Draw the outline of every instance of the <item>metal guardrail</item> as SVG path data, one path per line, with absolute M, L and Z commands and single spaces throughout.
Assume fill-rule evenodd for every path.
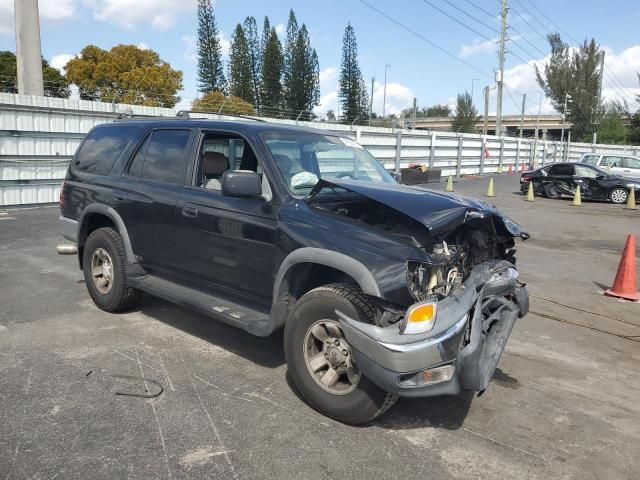
M 69 161 L 86 133 L 97 124 L 115 120 L 122 114 L 149 116 L 174 116 L 175 112 L 170 109 L 19 95 L 0 93 L 0 206 L 18 205 L 56 202 Z M 496 173 L 500 167 L 506 172 L 510 167 L 518 172 L 523 166 L 542 165 L 566 160 L 576 160 L 584 153 L 595 151 L 638 155 L 640 147 L 574 143 L 570 144 L 548 141 L 436 131 L 404 130 L 380 127 L 369 127 L 278 119 L 266 119 L 274 123 L 301 125 L 322 129 L 348 136 L 362 144 L 388 169 L 398 171 L 414 162 L 442 169 L 442 175 L 467 175 Z M 230 119 L 222 114 L 198 114 L 197 118 Z

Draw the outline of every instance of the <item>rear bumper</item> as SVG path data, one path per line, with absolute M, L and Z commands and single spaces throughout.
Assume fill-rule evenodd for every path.
M 362 373 L 387 392 L 410 397 L 424 397 L 458 393 L 462 390 L 483 391 L 489 383 L 517 318 L 525 315 L 528 310 L 528 294 L 525 286 L 520 285 L 514 277 L 495 278 L 501 273 L 514 268 L 509 262 L 488 262 L 477 266 L 462 287 L 438 304 L 438 318 L 433 332 L 416 335 L 401 335 L 397 325 L 384 328 L 363 324 L 338 313 L 344 334 L 352 349 L 357 364 Z M 436 383 L 425 383 L 423 371 L 447 365 L 450 377 Z M 487 318 L 486 312 L 488 308 L 495 312 Z

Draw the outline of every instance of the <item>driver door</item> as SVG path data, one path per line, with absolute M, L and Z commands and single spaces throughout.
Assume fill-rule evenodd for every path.
M 584 198 L 593 199 L 600 199 L 606 197 L 607 189 L 603 186 L 598 178 L 602 174 L 597 170 L 585 165 L 575 165 L 575 177 L 576 185 L 580 185 L 581 190 L 581 194 Z

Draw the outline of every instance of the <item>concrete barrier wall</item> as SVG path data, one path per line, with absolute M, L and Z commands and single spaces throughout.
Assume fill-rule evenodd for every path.
M 56 202 L 69 161 L 86 133 L 97 124 L 114 121 L 121 113 L 149 116 L 175 116 L 175 111 L 171 109 L 0 93 L 0 206 L 23 205 Z M 576 160 L 584 153 L 593 152 L 640 154 L 640 147 L 582 144 L 538 141 L 508 137 L 487 136 L 449 132 L 418 131 L 314 122 L 300 122 L 282 119 L 267 119 L 272 122 L 308 126 L 346 135 L 362 144 L 389 170 L 396 170 L 417 163 L 443 169 L 443 175 L 463 175 L 496 173 L 500 164 L 505 172 L 510 167 L 518 172 L 524 163 L 526 169 L 535 161 L 536 166 L 561 161 L 566 157 L 570 160 Z M 223 115 L 198 114 L 200 118 L 229 119 Z

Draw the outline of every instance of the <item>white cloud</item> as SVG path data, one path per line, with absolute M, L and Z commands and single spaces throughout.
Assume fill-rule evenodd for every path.
M 197 58 L 197 54 L 196 41 L 194 35 L 185 35 L 180 38 L 185 47 L 185 51 L 183 55 L 185 59 L 190 60 L 188 61 L 196 62 Z
M 114 23 L 129 28 L 142 24 L 149 24 L 159 30 L 165 30 L 173 25 L 181 15 L 195 11 L 196 7 L 195 2 L 182 0 L 83 0 L 85 5 L 91 9 L 95 19 L 110 23 Z
M 386 105 L 385 114 L 399 114 L 402 110 L 411 106 L 415 95 L 411 89 L 399 83 L 394 82 L 392 83 L 387 83 L 386 96 Z M 375 82 L 374 87 L 373 103 L 374 109 L 378 114 L 381 114 L 383 109 L 384 87 L 383 83 Z
M 60 54 L 52 56 L 50 64 L 53 67 L 57 69 L 64 75 L 65 71 L 64 67 L 71 59 L 75 57 L 75 55 L 67 54 Z
M 137 46 L 137 48 L 141 49 L 142 50 L 149 50 L 150 48 L 148 44 L 144 42 L 139 42 Z
M 275 26 L 276 33 L 280 36 L 283 35 L 286 31 L 286 26 L 282 23 L 280 23 Z
M 496 38 L 497 39 L 483 41 L 475 40 L 470 44 L 463 44 L 460 48 L 459 56 L 466 57 L 480 53 L 484 54 L 493 53 L 497 51 L 497 47 L 496 42 L 500 39 Z
M 329 67 L 324 69 L 319 72 L 319 77 L 321 90 L 325 90 L 331 88 L 335 85 L 335 81 L 337 77 L 337 67 Z
M 326 111 L 333 110 L 337 117 L 338 111 L 338 96 L 336 90 L 333 90 L 325 94 L 321 95 L 320 100 L 320 105 L 313 110 L 318 115 L 323 116 L 328 112 Z
M 39 2 L 40 19 L 44 20 L 64 20 L 73 16 L 75 12 L 76 0 L 48 0 Z M 14 35 L 14 0 L 0 0 L 0 34 Z
M 640 92 L 640 86 L 637 74 L 640 70 L 640 45 L 636 45 L 617 53 L 606 47 L 602 49 L 606 51 L 605 62 L 605 71 L 603 83 L 603 97 L 605 101 L 620 101 L 624 99 L 629 103 L 631 111 L 635 111 L 639 106 L 635 99 Z M 505 112 L 509 114 L 519 114 L 519 106 L 522 92 L 527 94 L 527 110 L 529 114 L 537 114 L 540 101 L 539 91 L 541 90 L 537 82 L 534 69 L 530 67 L 537 66 L 542 70 L 551 57 L 547 56 L 540 59 L 517 65 L 509 69 L 505 69 L 504 76 L 506 86 L 510 89 L 515 101 L 512 101 L 506 92 L 503 103 Z M 549 99 L 543 96 L 541 114 L 549 114 L 558 113 L 553 108 Z M 494 105 L 496 91 L 492 91 L 492 105 Z
M 184 35 L 180 38 L 185 48 L 183 56 L 186 59 L 192 62 L 197 62 L 197 41 L 195 36 L 191 35 Z M 223 57 L 226 58 L 228 57 L 230 49 L 230 40 L 226 38 L 225 34 L 221 31 L 219 35 L 219 39 L 221 46 L 221 52 Z

